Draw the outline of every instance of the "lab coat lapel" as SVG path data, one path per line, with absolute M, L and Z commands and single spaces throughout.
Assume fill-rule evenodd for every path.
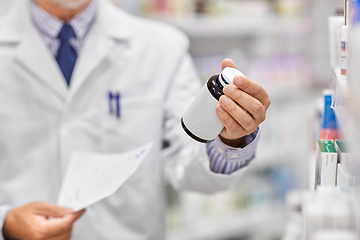
M 71 80 L 70 93 L 69 98 L 71 98 L 89 76 L 109 54 L 116 45 L 116 43 L 102 32 L 97 25 L 90 30 L 85 40 L 81 50 L 78 56 L 77 60 Z
M 106 1 L 98 1 L 98 10 L 96 18 L 85 39 L 77 60 L 71 81 L 70 91 L 68 101 L 70 101 L 81 87 L 91 74 L 111 53 L 115 48 L 121 47 L 126 48 L 131 37 L 131 26 L 127 22 L 126 13 L 121 10 L 116 8 Z M 118 22 L 118 18 L 122 19 L 123 26 L 114 26 L 113 23 Z
M 33 24 L 30 16 L 29 7 L 29 2 L 25 1 L 19 1 L 18 5 L 15 8 L 12 13 L 10 13 L 6 20 L 8 26 L 12 26 L 12 28 L 3 28 L 0 32 L 0 42 L 7 43 L 15 42 L 19 44 L 16 47 L 15 57 L 16 61 L 58 96 L 61 100 L 65 101 L 67 92 L 67 87 L 64 79 L 55 59 L 45 44 L 43 40 Z
M 59 68 L 55 59 L 40 37 L 33 28 L 29 28 L 29 30 L 25 38 L 21 42 L 17 49 L 16 56 L 17 60 L 29 71 L 36 76 L 41 81 L 50 89 L 56 93 L 61 99 L 65 101 L 67 93 L 67 88 L 66 83 Z

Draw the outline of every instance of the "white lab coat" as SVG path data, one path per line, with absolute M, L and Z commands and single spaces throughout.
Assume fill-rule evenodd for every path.
M 80 51 L 71 82 L 72 87 L 68 88 L 57 64 L 30 18 L 28 1 L 21 1 L 0 24 L 0 193 L 8 203 L 15 207 L 32 201 L 39 200 L 56 203 L 62 179 L 70 156 L 74 150 L 102 153 L 119 153 L 133 149 L 154 140 L 155 146 L 138 170 L 114 195 L 88 208 L 86 213 L 74 226 L 73 239 L 85 240 L 134 239 L 163 239 L 165 230 L 164 212 L 165 208 L 164 185 L 166 177 L 175 188 L 210 193 L 227 189 L 238 180 L 244 170 L 240 170 L 231 175 L 214 174 L 210 170 L 204 144 L 197 143 L 185 134 L 180 125 L 181 117 L 200 88 L 199 80 L 188 52 L 189 40 L 177 30 L 164 24 L 132 16 L 116 8 L 106 1 L 99 0 L 97 17 L 91 28 Z M 109 114 L 108 91 L 121 92 L 121 119 Z M 163 141 L 171 145 L 163 150 Z

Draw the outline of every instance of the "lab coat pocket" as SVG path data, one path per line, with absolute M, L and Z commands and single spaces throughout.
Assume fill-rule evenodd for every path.
M 142 145 L 155 140 L 160 136 L 162 123 L 162 104 L 161 100 L 155 98 L 135 97 L 124 97 L 120 100 L 119 113 L 118 115 L 115 108 L 111 114 L 108 101 L 105 108 L 109 110 L 102 116 L 102 125 L 103 151 L 109 153 L 117 153 L 127 151 L 131 149 L 136 148 Z

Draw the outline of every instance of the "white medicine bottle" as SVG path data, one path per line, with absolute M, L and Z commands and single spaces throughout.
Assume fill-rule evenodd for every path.
M 244 76 L 241 72 L 235 68 L 227 67 L 218 75 L 212 76 L 203 87 L 190 106 L 185 113 L 181 121 L 182 126 L 185 131 L 189 136 L 198 141 L 203 143 L 207 143 L 213 141 L 220 133 L 224 127 L 223 123 L 221 122 L 216 113 L 216 106 L 218 105 L 220 97 L 223 95 L 223 89 L 225 85 L 232 84 L 235 76 Z

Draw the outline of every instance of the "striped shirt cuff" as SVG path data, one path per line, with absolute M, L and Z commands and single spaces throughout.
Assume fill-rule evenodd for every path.
M 0 240 L 4 240 L 5 239 L 3 235 L 3 229 L 4 223 L 8 213 L 10 210 L 10 206 L 5 205 L 1 205 L 0 208 L 0 231 L 1 229 L 0 234 Z
M 257 145 L 260 133 L 260 129 L 258 127 L 253 133 L 247 136 L 247 145 L 243 148 L 237 148 L 231 147 L 223 143 L 218 137 L 212 142 L 207 144 L 207 153 L 209 157 L 210 161 L 210 168 L 212 172 L 217 173 L 226 174 L 230 174 L 240 169 L 249 165 L 255 155 Z

